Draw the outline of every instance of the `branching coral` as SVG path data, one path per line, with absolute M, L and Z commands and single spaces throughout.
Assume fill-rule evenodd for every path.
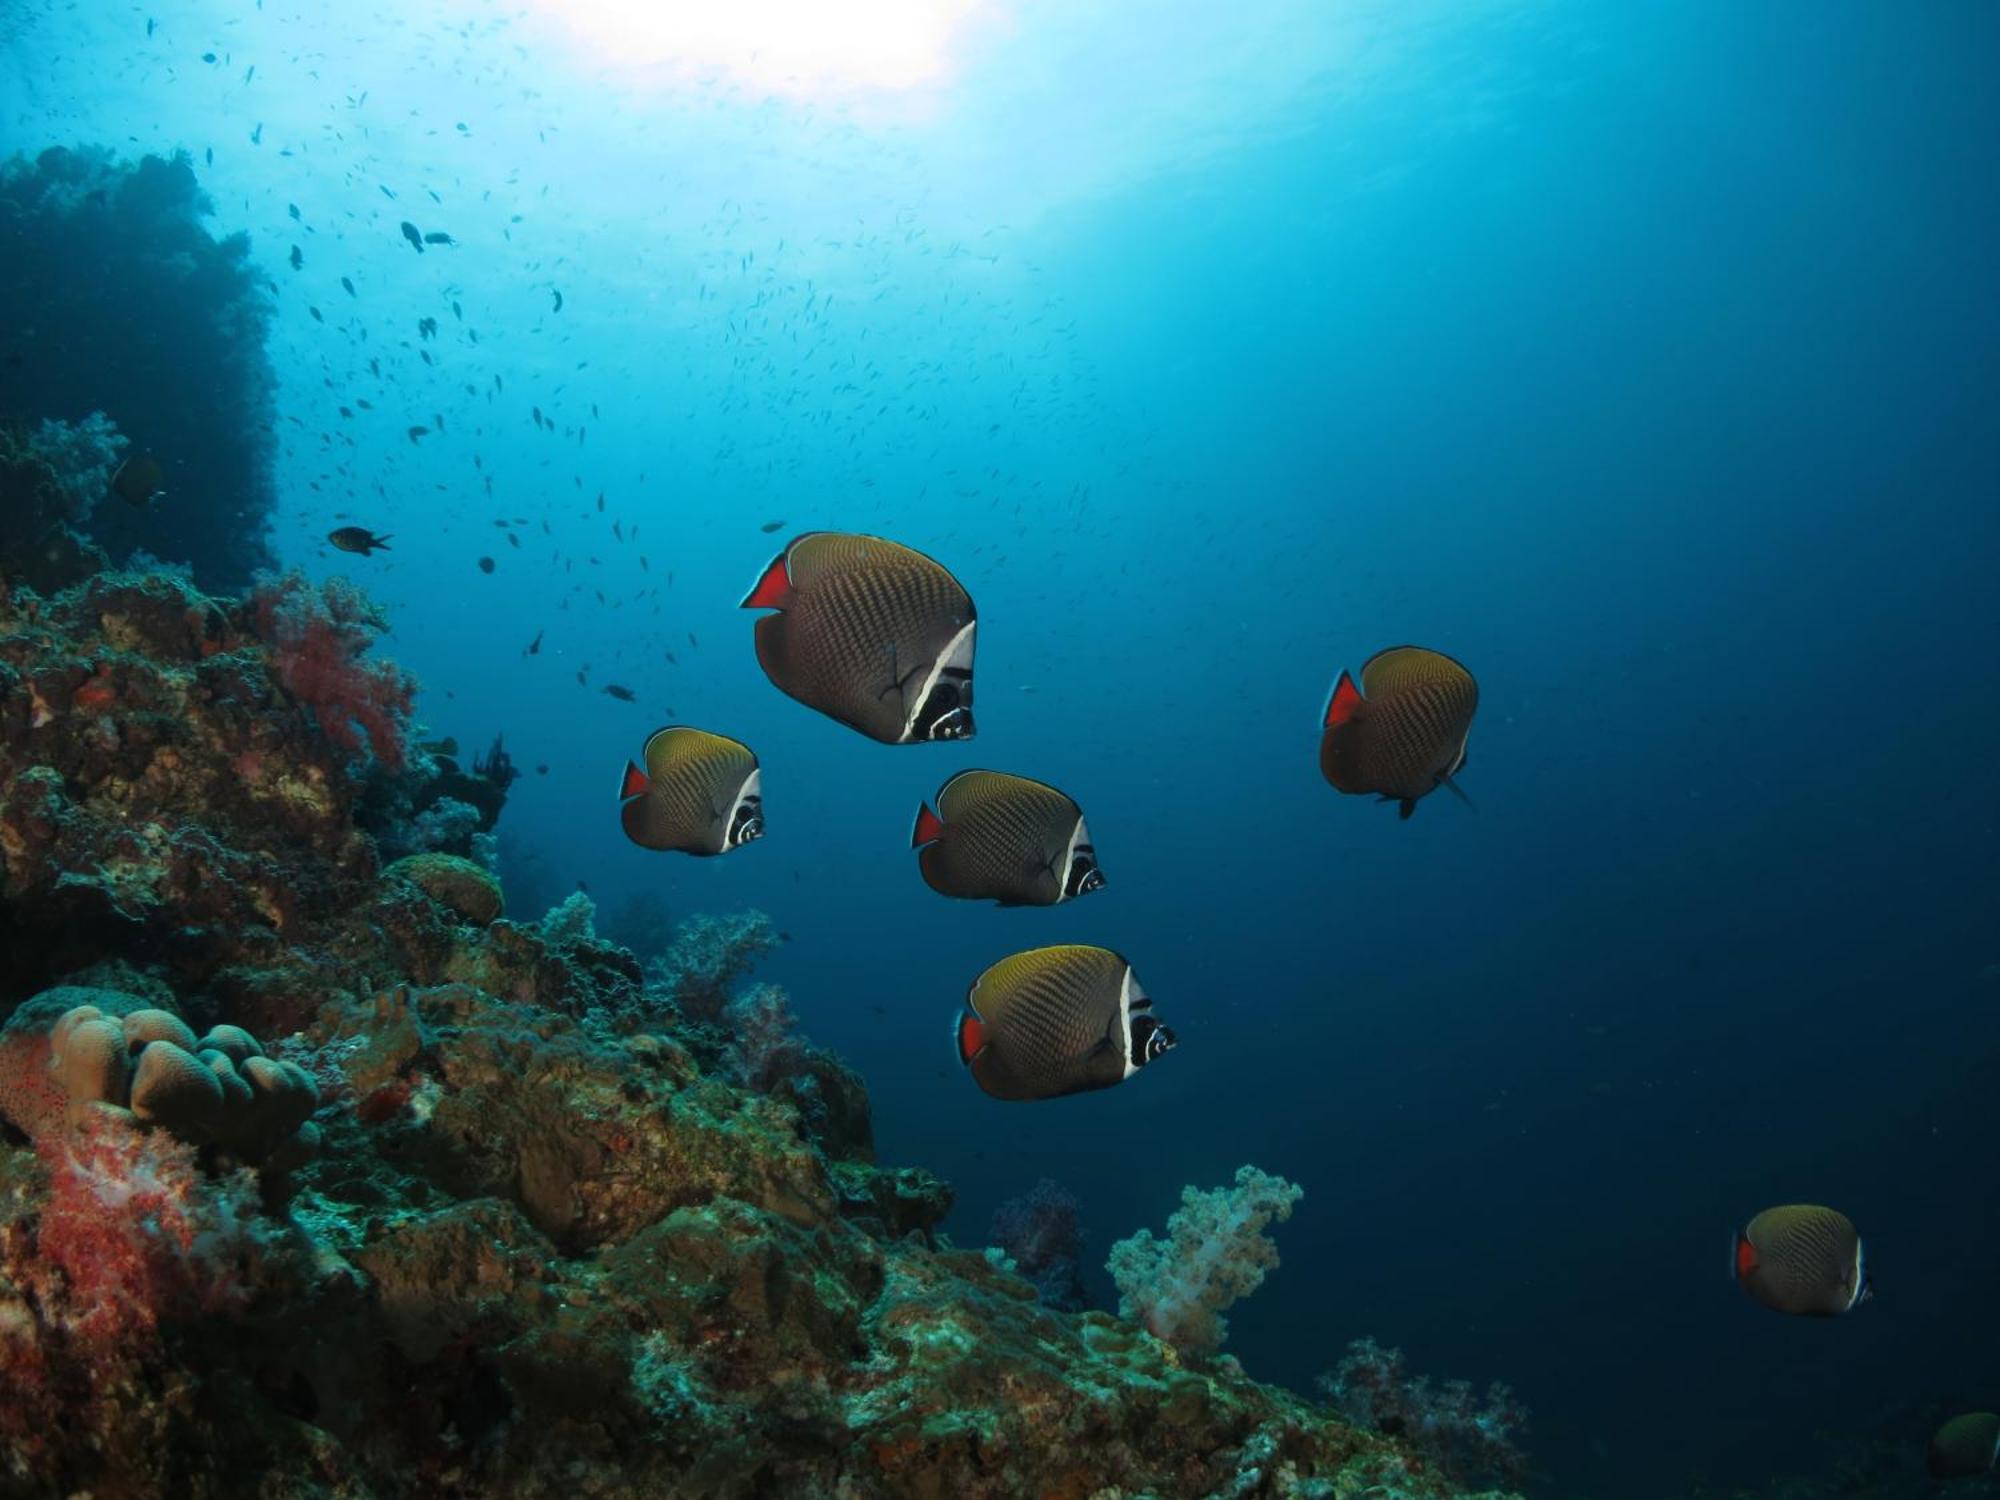
M 1263 1232 L 1270 1222 L 1287 1220 L 1303 1189 L 1247 1165 L 1238 1170 L 1233 1187 L 1206 1191 L 1185 1187 L 1181 1207 L 1169 1219 L 1167 1237 L 1160 1241 L 1146 1228 L 1112 1246 L 1108 1267 L 1121 1294 L 1120 1316 L 1141 1322 L 1148 1330 L 1183 1353 L 1199 1357 L 1216 1353 L 1226 1337 L 1227 1325 L 1220 1311 L 1257 1289 L 1267 1272 L 1280 1264 L 1275 1245 Z
M 111 481 L 128 441 L 102 412 L 93 412 L 75 423 L 49 418 L 38 424 L 31 438 L 32 448 L 49 464 L 64 502 L 66 518 L 74 524 L 86 526 L 99 501 L 108 493 Z
M 1528 1418 L 1526 1410 L 1506 1384 L 1494 1381 L 1480 1398 L 1467 1380 L 1451 1380 L 1434 1385 L 1428 1376 L 1411 1377 L 1400 1349 L 1384 1347 L 1367 1338 L 1353 1341 L 1337 1369 L 1319 1378 L 1320 1388 L 1334 1407 L 1350 1422 L 1397 1438 L 1454 1484 L 1481 1481 L 1518 1482 L 1525 1470 L 1525 1458 L 1513 1440 Z
M 750 910 L 725 916 L 696 916 L 678 926 L 669 950 L 647 965 L 647 988 L 664 991 L 686 1017 L 712 1021 L 722 1014 L 732 989 L 762 954 L 777 946 L 778 936 L 770 917 L 761 911 Z
M 344 578 L 329 579 L 316 590 L 297 569 L 280 576 L 261 576 L 249 599 L 257 635 L 270 646 L 278 679 L 284 688 L 312 710 L 323 735 L 340 749 L 359 753 L 364 732 L 370 752 L 385 771 L 399 772 L 405 760 L 405 733 L 416 686 L 415 680 L 389 661 L 363 662 L 360 658 L 387 624 L 379 609 Z

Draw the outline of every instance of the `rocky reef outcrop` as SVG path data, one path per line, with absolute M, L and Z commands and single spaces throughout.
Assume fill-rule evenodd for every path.
M 379 838 L 356 819 L 368 805 L 425 806 L 424 794 L 379 796 L 388 745 L 406 751 L 403 680 L 362 661 L 362 635 L 308 644 L 249 601 L 212 599 L 170 575 L 101 572 L 52 597 L 0 581 L 0 1255 L 0 1495 L 587 1496 L 1448 1496 L 1459 1493 L 1404 1447 L 1246 1377 L 1229 1359 L 1194 1360 L 1132 1321 L 1048 1305 L 1000 1256 L 952 1246 L 939 1230 L 952 1195 L 928 1172 L 874 1162 L 865 1084 L 793 1030 L 782 992 L 744 981 L 770 925 L 750 918 L 692 923 L 651 967 L 595 935 L 587 901 L 524 921 L 477 858 Z M 251 1126 L 214 1101 L 230 1082 L 288 1092 Z M 409 755 L 401 777 L 462 774 Z M 319 650 L 310 672 L 284 657 Z

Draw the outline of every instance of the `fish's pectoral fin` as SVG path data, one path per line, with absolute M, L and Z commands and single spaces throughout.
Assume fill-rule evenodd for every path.
M 1440 783 L 1456 797 L 1470 810 L 1476 813 L 1477 808 L 1470 797 L 1458 784 L 1454 777 L 1450 775 L 1440 777 Z

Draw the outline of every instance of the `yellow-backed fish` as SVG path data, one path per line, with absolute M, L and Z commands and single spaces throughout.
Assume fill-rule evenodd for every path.
M 1465 765 L 1467 739 L 1479 696 L 1476 681 L 1462 665 L 1441 653 L 1413 646 L 1398 646 L 1375 654 L 1363 666 L 1359 685 L 1343 670 L 1324 710 L 1320 762 L 1324 777 L 1341 793 L 1371 794 L 1400 803 L 1400 818 L 1410 817 L 1418 800 L 1443 784 L 1464 799 L 1453 778 Z
M 906 546 L 867 535 L 811 531 L 793 539 L 767 567 L 741 606 L 776 610 L 755 623 L 758 661 L 779 690 L 878 741 L 894 744 L 973 737 L 972 699 L 976 616 L 970 595 L 942 565 Z
M 764 835 L 760 769 L 755 754 L 738 740 L 687 726 L 672 726 L 656 731 L 645 744 L 642 766 L 628 761 L 620 789 L 622 827 L 631 841 L 647 849 L 680 851 L 705 856 L 725 853 Z
M 1115 1086 L 1177 1044 L 1176 1035 L 1152 1014 L 1152 1004 L 1124 958 L 1108 949 L 1086 945 L 1061 945 L 1018 952 L 986 969 L 973 983 L 954 1030 L 959 1058 L 985 1093 L 1002 1100 L 1045 1099 Z
M 1957 1416 L 1944 1423 L 1931 1438 L 1926 1455 L 1926 1466 L 1931 1479 L 1945 1480 L 1983 1475 L 1993 1471 L 2000 1456 L 2000 1414 L 1976 1412 Z
M 1066 794 L 1045 783 L 1006 773 L 970 769 L 951 778 L 937 792 L 937 813 L 921 803 L 911 835 L 924 881 L 941 894 L 964 899 L 991 899 L 1003 905 L 1052 905 L 1101 888 L 1105 881 L 1079 805 Z
M 1817 1205 L 1786 1205 L 1759 1212 L 1733 1239 L 1732 1274 L 1754 1300 L 1777 1311 L 1798 1316 L 1834 1316 L 1847 1313 L 1873 1293 L 1865 1267 L 1862 1241 L 1853 1223 L 1839 1211 Z

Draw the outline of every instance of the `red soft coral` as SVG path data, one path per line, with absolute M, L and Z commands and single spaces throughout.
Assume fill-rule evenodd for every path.
M 335 746 L 352 753 L 360 752 L 364 732 L 374 759 L 390 772 L 400 771 L 405 761 L 404 732 L 417 683 L 392 663 L 359 659 L 386 624 L 379 610 L 345 579 L 330 579 L 317 589 L 296 569 L 280 577 L 262 577 L 250 598 L 258 635 L 269 644 L 280 685 L 311 709 L 322 732 Z
M 244 1182 L 206 1179 L 197 1167 L 193 1148 L 162 1134 L 106 1119 L 81 1132 L 53 1134 L 40 1148 L 50 1175 L 50 1195 L 37 1227 L 36 1248 L 43 1265 L 62 1276 L 61 1294 L 50 1301 L 68 1309 L 67 1333 L 87 1345 L 123 1344 L 156 1335 L 161 1325 L 236 1306 L 245 1295 L 239 1263 L 251 1237 L 252 1196 Z

